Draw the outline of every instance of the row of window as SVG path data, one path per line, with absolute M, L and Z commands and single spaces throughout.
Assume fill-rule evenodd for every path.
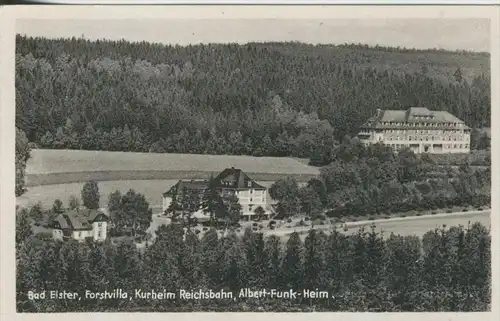
M 99 238 L 103 237 L 102 236 L 102 232 L 100 231 L 98 231 L 97 236 Z M 78 232 L 77 236 L 79 237 L 77 238 L 81 238 L 83 236 L 82 233 L 83 232 Z
M 441 122 L 437 123 L 421 123 L 409 122 L 411 123 L 405 122 L 395 122 L 390 121 L 386 122 L 382 122 L 382 125 L 387 126 L 393 126 L 412 127 L 417 126 L 422 127 L 443 126 L 450 126 L 461 127 L 464 125 L 461 123 Z
M 222 184 L 226 186 L 233 186 L 237 183 L 236 182 L 235 180 L 230 180 L 226 181 L 222 181 Z M 251 188 L 250 187 L 252 186 L 252 182 L 250 181 L 247 182 L 247 187 Z
M 385 133 L 400 134 L 406 134 L 404 133 L 411 134 L 433 134 L 437 135 L 442 134 L 457 134 L 462 133 L 463 135 L 464 131 L 462 130 L 404 130 L 388 129 L 390 130 L 385 130 Z
M 434 118 L 434 116 L 430 115 L 414 115 L 412 116 L 416 119 L 427 119 L 429 120 Z
M 408 136 L 407 140 L 412 141 L 427 141 L 432 140 L 430 141 L 438 140 L 453 141 L 457 141 L 465 140 L 463 136 L 456 137 L 456 136 L 451 137 L 449 136 L 440 137 L 432 136 Z M 397 140 L 405 140 L 405 136 L 390 136 L 386 138 L 388 141 Z
M 412 123 L 404 122 L 382 122 L 382 125 L 387 126 L 391 126 L 414 127 L 418 126 L 419 127 L 430 127 L 449 126 L 462 127 L 463 125 L 462 123 L 450 122 L 427 123 L 418 123 L 410 122 Z
M 465 149 L 469 148 L 469 144 L 443 144 L 443 147 L 446 149 L 460 149 L 465 148 Z M 411 146 L 408 144 L 388 144 L 392 147 L 397 149 Z M 416 145 L 415 148 L 417 148 Z
M 261 197 L 256 197 L 255 200 L 257 202 L 262 202 L 263 200 L 263 198 Z M 252 198 L 251 196 L 249 199 L 249 202 L 253 202 L 254 200 L 253 196 Z

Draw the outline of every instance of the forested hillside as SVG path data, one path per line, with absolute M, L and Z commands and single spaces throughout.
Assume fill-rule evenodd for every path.
M 314 151 L 331 149 L 346 135 L 355 134 L 359 126 L 378 109 L 405 109 L 412 106 L 423 106 L 436 110 L 447 110 L 465 121 L 470 127 L 490 127 L 490 94 L 489 55 L 480 53 L 405 50 L 351 45 L 341 46 L 317 46 L 295 43 L 208 44 L 183 47 L 121 41 L 90 41 L 76 38 L 54 40 L 17 36 L 16 61 L 16 125 L 31 141 L 44 148 L 226 154 L 310 157 Z

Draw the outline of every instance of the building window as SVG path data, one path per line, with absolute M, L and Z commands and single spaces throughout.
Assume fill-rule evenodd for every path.
M 102 227 L 102 222 L 98 222 L 98 226 L 99 228 Z
M 81 232 L 78 232 L 78 237 L 81 237 Z
M 98 238 L 101 238 L 102 236 L 101 232 L 99 230 L 98 234 Z

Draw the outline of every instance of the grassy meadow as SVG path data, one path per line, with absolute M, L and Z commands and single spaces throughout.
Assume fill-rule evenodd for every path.
M 318 168 L 310 166 L 296 159 L 275 157 L 261 157 L 222 155 L 170 154 L 140 153 L 96 151 L 70 150 L 54 150 L 34 149 L 27 165 L 26 176 L 27 186 L 51 185 L 84 182 L 89 180 L 106 181 L 133 180 L 167 180 L 190 179 L 204 179 L 229 167 L 240 168 L 256 180 L 263 181 L 275 181 L 290 175 L 301 181 L 306 181 L 319 173 Z
M 133 189 L 137 192 L 145 195 L 146 199 L 152 208 L 154 213 L 161 212 L 162 200 L 162 194 L 172 187 L 178 180 L 121 180 L 117 181 L 103 181 L 98 183 L 100 195 L 101 205 L 104 208 L 107 204 L 109 194 L 117 190 L 126 193 L 129 189 Z M 23 195 L 17 198 L 17 204 L 21 206 L 30 206 L 41 201 L 43 208 L 50 208 L 55 199 L 60 199 L 67 207 L 69 198 L 73 196 L 80 198 L 81 192 L 84 182 L 76 183 L 58 184 L 43 186 L 36 186 L 28 187 L 28 191 Z M 271 181 L 259 181 L 258 183 L 268 187 L 274 182 Z

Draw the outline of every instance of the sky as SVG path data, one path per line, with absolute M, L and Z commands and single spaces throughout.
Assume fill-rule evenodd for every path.
M 434 48 L 452 50 L 484 51 L 490 53 L 490 27 L 489 20 L 483 19 L 335 19 L 328 20 L 244 19 L 235 20 L 225 19 L 161 19 L 154 20 L 150 19 L 96 20 L 86 19 L 74 20 L 30 20 L 16 20 L 16 32 L 20 34 L 53 38 L 65 37 L 84 37 L 92 40 L 102 39 L 156 42 L 167 44 L 225 43 L 230 42 L 236 43 L 282 41 L 296 41 L 317 44 L 330 44 L 359 43 L 363 44 L 424 49 Z

